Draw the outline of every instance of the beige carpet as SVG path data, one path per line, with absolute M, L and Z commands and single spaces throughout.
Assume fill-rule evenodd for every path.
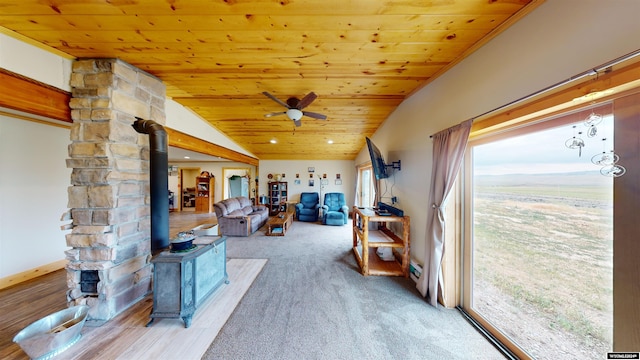
M 348 224 L 341 226 L 330 226 L 296 221 L 285 236 L 265 236 L 262 229 L 248 237 L 228 238 L 227 255 L 233 258 L 267 258 L 268 262 L 235 309 L 204 355 L 202 360 L 312 360 L 351 360 L 355 359 L 378 360 L 412 359 L 445 360 L 497 360 L 506 359 L 480 333 L 473 328 L 457 310 L 431 306 L 419 293 L 411 278 L 361 275 L 352 252 L 352 227 Z
M 186 329 L 181 319 L 156 319 L 151 327 L 147 327 L 152 301 L 150 296 L 103 326 L 94 328 L 87 327 L 83 328 L 81 340 L 68 350 L 59 355 L 56 359 L 155 359 L 180 360 L 200 359 L 267 262 L 267 259 L 228 259 L 227 267 L 230 283 L 221 287 L 194 314 L 192 324 Z

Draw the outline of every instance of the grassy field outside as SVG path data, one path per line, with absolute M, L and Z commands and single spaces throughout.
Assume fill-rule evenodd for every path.
M 591 173 L 530 175 L 488 175 L 474 177 L 474 200 L 473 308 L 534 357 L 538 359 L 567 359 L 604 358 L 611 349 L 612 339 L 612 266 L 613 242 L 612 219 L 612 180 L 595 172 Z

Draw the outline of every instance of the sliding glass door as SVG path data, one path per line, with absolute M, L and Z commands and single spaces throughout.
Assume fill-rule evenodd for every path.
M 613 309 L 613 179 L 623 171 L 614 164 L 617 155 L 613 153 L 613 120 L 611 104 L 591 109 L 585 109 L 514 130 L 470 142 L 467 160 L 466 198 L 471 200 L 467 214 L 466 262 L 465 309 L 519 356 L 540 359 L 568 359 L 601 358 L 612 349 Z
M 358 177 L 357 206 L 364 207 L 373 207 L 376 195 L 375 191 L 373 171 L 372 172 L 372 167 L 369 163 L 369 165 L 358 167 Z

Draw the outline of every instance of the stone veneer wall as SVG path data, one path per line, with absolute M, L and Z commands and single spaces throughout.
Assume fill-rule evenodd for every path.
M 68 285 L 67 300 L 72 305 L 86 304 L 90 306 L 88 324 L 101 325 L 138 301 L 151 291 L 152 268 L 151 262 L 148 135 L 137 133 L 132 126 L 137 117 L 152 120 L 160 124 L 165 124 L 165 87 L 159 79 L 122 61 L 115 59 L 77 60 L 73 65 L 71 78 L 72 98 L 70 102 L 73 122 L 67 167 L 72 168 L 71 185 L 68 190 L 72 230 L 66 237 L 67 243 L 72 249 L 67 251 L 67 281 Z M 99 280 L 95 292 L 83 290 L 80 279 L 83 271 L 97 273 Z

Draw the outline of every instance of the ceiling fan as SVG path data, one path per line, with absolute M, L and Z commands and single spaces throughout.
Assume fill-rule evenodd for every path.
M 326 120 L 327 116 L 322 114 L 312 112 L 302 111 L 318 97 L 313 91 L 309 93 L 301 99 L 293 97 L 289 98 L 286 103 L 280 100 L 271 94 L 265 91 L 263 94 L 279 104 L 288 109 L 282 112 L 277 112 L 265 114 L 265 117 L 277 116 L 286 114 L 294 123 L 296 127 L 301 126 L 301 120 L 302 116 L 307 116 L 315 119 Z

